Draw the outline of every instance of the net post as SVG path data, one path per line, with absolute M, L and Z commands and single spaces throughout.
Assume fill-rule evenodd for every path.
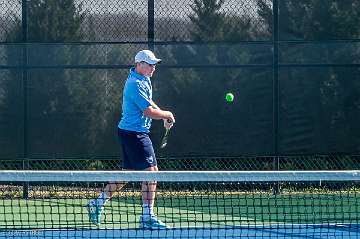
M 280 194 L 281 189 L 280 184 L 277 180 L 276 182 L 273 182 L 272 189 L 272 191 L 273 195 L 277 195 Z M 280 157 L 276 156 L 274 157 L 273 158 L 273 170 L 275 171 L 279 171 L 280 169 L 279 165 Z
M 24 199 L 28 199 L 29 197 L 29 182 L 23 182 L 23 187 L 22 198 Z M 23 168 L 24 170 L 29 169 L 29 159 L 24 159 L 23 162 Z

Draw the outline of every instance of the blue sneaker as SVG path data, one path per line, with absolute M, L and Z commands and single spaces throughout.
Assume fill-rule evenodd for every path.
M 169 227 L 164 223 L 159 220 L 155 215 L 153 215 L 148 217 L 140 216 L 140 228 L 145 229 L 168 229 L 171 227 Z
M 95 200 L 91 200 L 86 206 L 88 212 L 89 220 L 92 223 L 98 225 L 101 223 L 101 217 L 104 210 L 104 207 L 98 205 Z

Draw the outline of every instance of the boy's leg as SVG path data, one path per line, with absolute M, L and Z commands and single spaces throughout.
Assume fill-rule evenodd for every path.
M 124 182 L 118 182 L 120 183 L 112 182 L 108 184 L 107 184 L 103 191 L 99 194 L 98 198 L 92 200 L 87 204 L 87 208 L 90 222 L 94 224 L 99 225 L 101 222 L 101 218 L 104 208 L 105 204 L 110 200 L 114 192 L 115 192 L 121 189 L 125 184 Z
M 155 198 L 156 196 L 156 188 L 157 184 L 156 180 L 151 182 L 143 182 L 142 185 L 142 189 L 143 209 L 143 213 L 141 217 L 140 218 L 140 227 L 146 229 L 164 229 L 168 228 L 168 226 L 159 220 L 155 215 L 153 211 Z M 145 169 L 148 171 L 158 171 L 157 165 L 152 167 Z
M 151 181 L 153 182 L 143 182 L 142 185 L 142 191 L 143 211 L 143 218 L 147 218 L 154 215 L 153 209 L 156 195 L 156 191 L 157 183 L 156 181 Z M 152 166 L 154 167 L 147 168 L 146 171 L 158 171 L 158 170 L 157 166 Z

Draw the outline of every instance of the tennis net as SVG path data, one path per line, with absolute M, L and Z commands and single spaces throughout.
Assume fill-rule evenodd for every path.
M 161 172 L 117 171 L 0 171 L 0 238 L 180 238 L 360 238 L 360 171 L 230 171 L 180 172 L 166 171 Z M 154 210 L 155 214 L 169 227 L 165 229 L 149 229 L 139 228 L 143 211 L 142 204 L 142 182 L 153 182 L 158 181 Z M 97 198 L 109 182 L 128 182 L 121 190 L 114 192 L 112 198 L 105 204 L 100 223 L 96 225 L 90 222 L 86 205 L 92 200 Z M 22 193 L 24 182 L 29 182 L 29 197 L 25 200 Z

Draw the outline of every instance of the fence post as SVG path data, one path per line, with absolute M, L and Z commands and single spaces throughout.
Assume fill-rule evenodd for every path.
M 279 51 L 278 46 L 279 48 L 279 17 L 278 13 L 279 9 L 278 0 L 273 0 L 273 130 L 274 150 L 275 156 L 273 159 L 273 170 L 278 171 L 279 169 L 279 159 L 280 161 L 279 152 L 279 106 L 280 102 L 279 85 L 279 60 L 278 55 Z M 273 186 L 273 194 L 280 194 L 280 186 L 279 182 L 275 182 Z
M 28 39 L 27 32 L 27 0 L 22 0 L 22 45 L 23 43 L 22 50 L 22 69 L 23 103 L 23 158 L 23 170 L 29 169 L 28 146 L 28 141 L 27 143 L 28 135 L 28 131 L 27 127 L 28 123 L 28 119 L 27 96 L 28 96 L 27 91 L 28 90 L 27 83 L 27 79 L 28 75 L 27 68 L 28 59 L 27 44 Z M 23 187 L 23 198 L 28 200 L 29 182 L 24 182 Z
M 154 30 L 155 25 L 154 14 L 154 0 L 148 0 L 148 48 L 153 51 L 154 49 L 154 36 L 155 28 Z

